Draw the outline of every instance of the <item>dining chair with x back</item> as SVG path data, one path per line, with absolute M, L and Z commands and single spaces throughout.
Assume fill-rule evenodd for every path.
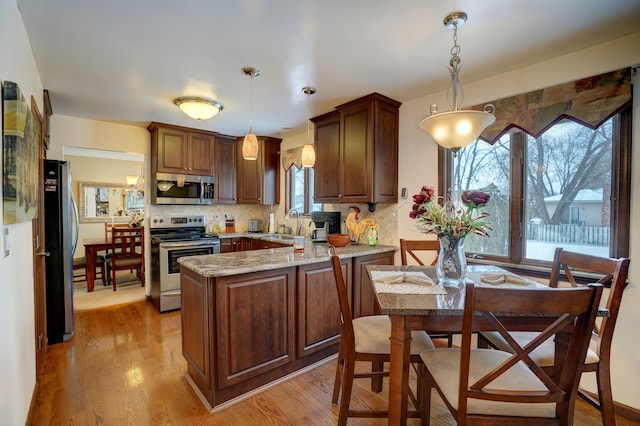
M 614 401 L 612 392 L 610 368 L 611 360 L 611 348 L 615 327 L 619 313 L 623 293 L 627 279 L 630 260 L 626 258 L 607 258 L 572 252 L 557 248 L 554 255 L 549 286 L 555 288 L 559 286 L 562 273 L 571 287 L 578 287 L 575 275 L 580 272 L 595 273 L 600 277 L 596 282 L 610 286 L 608 298 L 604 306 L 608 311 L 608 316 L 598 320 L 595 325 L 591 337 L 595 344 L 589 349 L 586 355 L 583 372 L 595 372 L 597 387 L 597 399 L 579 388 L 578 395 L 600 410 L 604 426 L 612 426 L 616 425 Z M 542 367 L 551 372 L 554 368 L 554 343 L 550 339 L 532 354 L 532 359 Z M 508 345 L 496 332 L 484 332 L 479 335 L 478 346 L 489 346 L 503 350 L 508 350 Z M 535 337 L 538 333 L 521 332 L 514 334 L 515 339 L 523 345 Z

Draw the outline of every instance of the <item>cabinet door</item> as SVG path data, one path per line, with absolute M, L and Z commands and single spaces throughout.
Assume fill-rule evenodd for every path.
M 369 202 L 371 198 L 372 185 L 371 184 L 373 151 L 372 153 L 373 124 L 372 107 L 370 103 L 349 108 L 341 112 L 342 124 L 341 156 L 342 162 L 342 176 L 341 203 L 356 203 Z
M 242 138 L 239 138 L 237 142 L 237 204 L 261 204 L 262 195 L 261 191 L 262 185 L 262 169 L 263 145 L 259 142 L 259 152 L 257 160 L 245 160 L 242 156 Z
M 297 278 L 297 294 L 298 300 L 296 348 L 296 354 L 299 358 L 312 354 L 329 346 L 339 343 L 340 335 L 340 311 L 331 262 L 327 261 L 320 264 L 303 265 L 298 267 Z M 345 259 L 341 261 L 348 293 L 351 294 L 351 259 Z
M 216 203 L 227 204 L 232 204 L 236 203 L 236 146 L 235 138 L 216 136 L 214 160 L 215 166 L 214 170 L 215 176 L 215 181 L 214 185 L 215 193 L 215 199 Z
M 279 204 L 279 155 L 280 139 L 272 138 L 259 137 L 259 152 L 257 160 L 244 160 L 242 157 L 242 138 L 237 140 L 237 204 Z
M 187 168 L 187 174 L 207 176 L 212 176 L 214 173 L 213 169 L 214 153 L 214 136 L 206 134 L 194 133 L 189 133 L 188 155 Z
M 366 256 L 360 256 L 354 257 L 354 263 L 353 267 L 354 271 L 353 286 L 353 314 L 354 318 L 365 316 L 374 315 L 379 313 L 379 308 L 374 294 L 373 287 L 366 270 L 367 265 L 394 265 L 394 251 Z
M 157 139 L 155 142 L 157 145 L 157 172 L 177 174 L 186 174 L 188 150 L 188 133 L 176 129 L 164 128 L 157 128 Z
M 232 238 L 220 238 L 220 248 L 221 253 L 226 253 L 233 252 L 233 243 Z
M 341 158 L 340 151 L 340 133 L 341 129 L 340 116 L 337 112 L 320 117 L 314 121 L 315 127 L 315 138 L 316 164 L 314 168 L 314 200 L 316 203 L 333 202 L 340 202 L 341 190 L 341 184 L 343 169 L 340 165 Z
M 295 267 L 217 278 L 216 283 L 216 356 L 211 358 L 216 364 L 216 383 L 218 388 L 225 388 L 284 366 L 294 361 L 295 277 Z

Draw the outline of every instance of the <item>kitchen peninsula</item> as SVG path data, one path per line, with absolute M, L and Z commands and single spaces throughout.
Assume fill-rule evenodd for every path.
M 327 244 L 308 241 L 303 254 L 294 253 L 291 247 L 185 257 L 179 259 L 181 274 L 183 355 L 187 362 L 187 379 L 211 410 L 224 408 L 234 399 L 321 361 L 337 353 L 340 333 L 339 308 Z M 384 246 L 349 245 L 335 250 L 341 260 L 352 305 L 354 317 L 372 314 L 376 309 L 372 287 L 365 269 L 366 264 L 392 265 L 397 247 Z

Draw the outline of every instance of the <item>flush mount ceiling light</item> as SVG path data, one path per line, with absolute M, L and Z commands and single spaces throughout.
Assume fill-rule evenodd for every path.
M 462 89 L 459 85 L 459 73 L 461 66 L 460 47 L 457 43 L 457 29 L 463 26 L 467 19 L 467 13 L 460 11 L 454 11 L 447 15 L 443 21 L 445 27 L 454 31 L 453 39 L 454 44 L 451 50 L 450 68 L 451 80 L 447 92 L 447 101 L 449 105 L 450 112 L 438 113 L 436 104 L 431 105 L 430 110 L 431 115 L 420 122 L 420 127 L 432 136 L 437 144 L 445 148 L 453 150 L 454 156 L 460 148 L 468 145 L 476 140 L 485 128 L 492 124 L 496 120 L 493 114 L 494 108 L 490 103 L 484 107 L 484 111 L 470 110 L 462 110 L 461 106 L 463 99 Z
M 310 132 L 310 96 L 316 93 L 316 89 L 312 87 L 306 86 L 302 88 L 302 92 L 307 95 L 307 143 L 304 145 L 301 156 L 302 164 L 303 167 L 314 167 L 315 163 L 315 152 L 313 144 L 311 141 Z
M 250 67 L 241 68 L 245 75 L 249 76 L 251 80 L 250 91 L 250 130 L 244 138 L 242 148 L 242 155 L 245 160 L 256 160 L 258 156 L 259 150 L 257 138 L 252 129 L 252 120 L 253 100 L 252 89 L 253 85 L 252 82 L 254 77 L 258 77 L 260 74 L 260 70 Z
M 178 106 L 185 114 L 191 118 L 198 120 L 206 120 L 211 118 L 218 114 L 223 108 L 222 104 L 212 99 L 201 97 L 179 97 L 174 100 L 174 104 Z

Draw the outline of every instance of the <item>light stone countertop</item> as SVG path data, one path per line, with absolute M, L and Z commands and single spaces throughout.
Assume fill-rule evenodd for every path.
M 329 260 L 328 243 L 313 243 L 310 239 L 306 239 L 304 253 L 293 253 L 293 247 L 287 247 L 237 252 L 182 257 L 177 260 L 182 265 L 204 277 L 216 277 L 236 275 L 276 269 L 286 268 L 294 266 L 324 262 Z M 345 247 L 336 249 L 336 254 L 341 258 L 345 258 L 397 251 L 399 247 L 382 245 L 374 246 L 349 244 Z

